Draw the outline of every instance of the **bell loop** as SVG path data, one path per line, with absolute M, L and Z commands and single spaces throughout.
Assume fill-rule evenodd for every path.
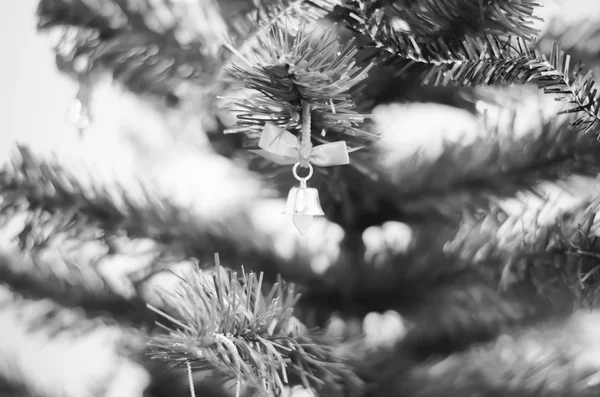
M 293 174 L 296 179 L 301 182 L 301 185 L 304 181 L 304 187 L 306 187 L 306 181 L 312 177 L 313 173 L 313 168 L 311 164 L 307 162 L 307 167 L 309 170 L 308 176 L 304 177 L 300 177 L 297 172 L 298 168 L 301 164 L 301 162 L 298 162 L 294 165 L 293 170 Z

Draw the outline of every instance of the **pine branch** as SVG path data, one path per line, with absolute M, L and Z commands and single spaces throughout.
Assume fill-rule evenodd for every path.
M 383 9 L 379 8 L 371 1 L 358 1 L 346 5 L 341 15 L 350 28 L 364 35 L 370 41 L 370 45 L 376 52 L 370 57 L 378 63 L 391 63 L 398 59 L 427 64 L 454 63 L 466 60 L 478 60 L 479 56 L 493 55 L 500 49 L 506 49 L 511 43 L 511 38 L 507 35 L 494 36 L 490 34 L 480 35 L 454 35 L 450 36 L 438 35 L 421 35 L 411 32 L 396 30 Z M 519 40 L 528 41 L 519 37 Z
M 195 213 L 192 208 L 175 204 L 159 192 L 152 191 L 150 184 L 130 185 L 127 191 L 117 184 L 103 184 L 91 178 L 92 182 L 84 184 L 57 163 L 38 158 L 25 148 L 21 148 L 21 152 L 12 166 L 7 166 L 0 174 L 0 193 L 3 199 L 0 213 L 8 215 L 16 209 L 25 208 L 34 213 L 45 214 L 32 220 L 36 226 L 42 226 L 46 217 L 63 226 L 60 231 L 76 240 L 99 239 L 125 235 L 130 238 L 149 238 L 159 244 L 158 252 L 177 257 L 181 260 L 191 257 L 197 258 L 200 263 L 205 263 L 218 251 L 236 266 L 243 265 L 254 270 L 264 270 L 269 281 L 275 281 L 275 276 L 279 273 L 296 281 L 305 281 L 316 276 L 309 268 L 313 256 L 330 257 L 330 252 L 338 252 L 339 240 L 329 238 L 314 246 L 300 236 L 288 220 L 283 218 L 281 224 L 273 223 L 273 200 L 252 200 L 253 205 L 242 205 L 231 209 L 226 217 Z M 339 227 L 323 219 L 315 224 L 324 226 L 323 233 L 329 233 L 333 236 L 344 235 Z M 237 181 L 247 187 L 248 173 L 227 173 L 230 183 Z M 200 202 L 215 193 L 208 189 L 194 197 Z M 88 235 L 90 228 L 101 231 L 101 235 Z M 209 168 L 216 164 L 209 161 L 203 165 Z M 82 221 L 81 228 L 77 228 L 77 219 Z M 338 261 L 337 253 L 332 260 Z
M 16 174 L 7 173 L 15 188 L 13 200 L 23 201 L 30 197 L 37 206 L 45 206 L 47 211 L 64 212 L 74 208 L 98 221 L 102 230 L 109 234 L 119 231 L 152 238 L 165 243 L 177 241 L 176 248 L 186 256 L 197 256 L 204 258 L 217 247 L 231 246 L 227 254 L 252 268 L 265 268 L 265 261 L 271 267 L 265 277 L 271 279 L 280 271 L 292 279 L 308 283 L 303 288 L 307 293 L 307 302 L 311 302 L 320 310 L 325 310 L 333 303 L 332 296 L 338 295 L 341 303 L 336 309 L 344 311 L 356 307 L 375 304 L 374 310 L 387 307 L 392 300 L 400 299 L 408 292 L 415 293 L 413 285 L 433 285 L 442 278 L 456 273 L 460 263 L 443 254 L 442 248 L 449 235 L 442 233 L 435 233 L 437 243 L 433 243 L 431 234 L 418 233 L 420 243 L 406 255 L 396 250 L 397 244 L 388 252 L 382 251 L 377 255 L 365 256 L 365 243 L 350 236 L 344 237 L 344 232 L 325 229 L 313 232 L 315 236 L 328 236 L 325 240 L 320 237 L 318 247 L 310 248 L 315 243 L 307 241 L 300 245 L 276 230 L 266 235 L 253 222 L 242 228 L 230 220 L 226 222 L 223 231 L 217 234 L 206 230 L 202 223 L 197 223 L 187 213 L 170 221 L 172 215 L 163 212 L 164 206 L 158 207 L 151 205 L 154 201 L 144 202 L 125 200 L 120 195 L 112 198 L 98 188 L 94 190 L 98 196 L 77 193 L 78 184 L 75 180 L 67 184 L 68 176 L 51 167 L 25 153 L 25 163 L 18 166 L 22 171 Z M 324 274 L 307 275 L 312 263 L 322 265 L 324 259 L 329 270 Z M 251 241 L 242 244 L 243 250 L 228 239 L 242 241 L 235 233 L 240 229 Z M 291 249 L 284 259 L 277 254 L 275 249 L 284 242 Z M 353 296 L 354 303 L 349 306 L 344 297 Z M 125 210 L 117 204 L 123 202 L 132 204 Z M 333 234 L 340 233 L 342 241 L 332 238 Z M 3 197 L 10 198 L 9 191 L 4 191 Z M 104 224 L 102 218 L 113 219 Z M 438 266 L 439 262 L 446 263 L 442 268 Z M 207 238 L 212 239 L 210 243 L 204 244 Z M 246 230 L 255 230 L 249 236 Z M 318 295 L 323 291 L 330 295 Z M 163 230 L 158 235 L 154 230 Z M 114 214 L 109 217 L 101 214 Z M 397 287 L 406 284 L 406 288 Z
M 299 26 L 309 21 L 317 21 L 323 18 L 334 9 L 334 7 L 340 3 L 338 0 L 286 0 L 280 1 L 266 0 L 260 0 L 256 2 L 257 4 L 257 10 L 256 21 L 258 28 L 250 37 L 250 39 L 264 34 L 270 31 L 276 26 L 282 29 L 290 28 L 294 26 Z
M 6 167 L 0 175 L 0 193 L 3 197 L 2 212 L 7 213 L 23 206 L 31 211 L 45 211 L 52 215 L 65 216 L 62 222 L 63 230 L 77 232 L 79 219 L 85 229 L 90 220 L 107 235 L 117 235 L 124 232 L 130 238 L 143 237 L 151 238 L 160 243 L 176 247 L 187 256 L 197 256 L 201 261 L 208 253 L 205 247 L 210 247 L 210 256 L 216 251 L 232 252 L 234 255 L 243 253 L 244 247 L 255 247 L 256 243 L 250 243 L 251 238 L 245 231 L 251 227 L 247 216 L 241 215 L 232 217 L 228 222 L 237 223 L 237 227 L 225 230 L 217 220 L 207 223 L 198 218 L 190 217 L 189 209 L 179 207 L 141 183 L 137 186 L 129 186 L 133 191 L 137 190 L 141 197 L 126 193 L 122 187 L 111 184 L 105 185 L 96 181 L 89 186 L 85 186 L 57 163 L 44 161 L 22 146 L 19 155 L 11 166 Z
M 535 281 L 541 293 L 557 288 L 570 290 L 575 300 L 580 304 L 595 307 L 600 295 L 600 276 L 598 272 L 600 268 L 600 245 L 598 241 L 598 224 L 596 216 L 600 208 L 600 202 L 594 201 L 589 205 L 557 219 L 556 223 L 548 227 L 542 227 L 538 232 L 540 237 L 535 241 L 524 241 L 523 252 L 522 256 L 518 256 L 513 268 L 508 270 L 513 273 L 520 274 L 526 273 Z
M 180 290 L 166 295 L 168 305 L 176 310 L 177 314 L 173 317 L 161 311 L 153 309 L 176 325 L 177 329 L 168 329 L 168 334 L 154 336 L 150 344 L 152 357 L 180 365 L 190 362 L 197 368 L 215 368 L 225 376 L 267 393 L 278 393 L 289 383 L 288 376 L 295 376 L 306 387 L 331 387 L 339 392 L 349 386 L 340 383 L 352 378 L 351 372 L 323 346 L 294 329 L 292 313 L 299 296 L 294 293 L 293 285 L 287 285 L 282 281 L 274 285 L 268 296 L 261 293 L 263 274 L 244 273 L 240 279 L 234 271 L 222 272 L 217 261 L 217 273 L 209 284 L 196 273 L 185 279 Z M 358 390 L 347 390 L 349 394 Z
M 570 56 L 563 53 L 558 44 L 554 44 L 549 59 L 533 50 L 527 43 L 521 42 L 515 48 L 513 56 L 500 53 L 494 61 L 469 61 L 453 65 L 435 66 L 429 72 L 425 82 L 434 81 L 434 84 L 445 84 L 450 81 L 463 85 L 522 84 L 528 82 L 536 83 L 545 93 L 557 94 L 559 99 L 566 99 L 576 106 L 562 111 L 558 114 L 575 113 L 583 113 L 581 117 L 574 121 L 575 125 L 585 126 L 585 132 L 591 131 L 598 136 L 598 123 L 600 119 L 600 96 L 596 87 L 594 77 L 591 71 L 584 75 L 582 62 L 577 63 L 571 71 Z
M 438 277 L 403 278 L 392 287 L 383 283 L 378 288 L 365 286 L 361 289 L 349 290 L 342 296 L 336 295 L 334 290 L 323 290 L 320 296 L 313 293 L 303 297 L 299 304 L 309 307 L 329 308 L 330 312 L 350 314 L 362 319 L 367 313 L 394 310 L 400 312 L 408 330 L 392 352 L 388 350 L 380 352 L 373 357 L 359 355 L 356 350 L 351 350 L 349 359 L 359 376 L 369 381 L 379 378 L 380 368 L 370 360 L 378 358 L 389 359 L 393 354 L 411 363 L 416 363 L 462 351 L 474 345 L 488 342 L 507 330 L 524 327 L 555 317 L 564 318 L 572 312 L 572 302 L 561 292 L 550 295 L 539 294 L 534 285 L 526 279 L 512 285 L 508 289 L 499 291 L 500 267 L 494 259 L 472 266 L 463 262 L 453 263 L 451 254 L 444 260 L 441 255 L 437 261 L 432 262 L 430 257 L 419 263 L 410 263 L 397 256 L 395 267 L 409 267 L 428 266 Z M 373 266 L 370 273 L 380 272 L 394 279 L 393 271 Z
M 221 18 L 216 5 L 212 0 L 203 0 L 201 4 L 164 2 L 160 3 L 134 0 L 89 1 L 41 0 L 38 9 L 38 29 L 55 31 L 58 39 L 55 48 L 59 69 L 84 80 L 100 71 L 106 71 L 132 91 L 166 97 L 179 96 L 181 84 L 197 84 L 210 80 L 210 76 L 220 67 L 220 46 L 227 34 L 227 27 Z
M 397 18 L 407 25 L 407 29 L 419 36 L 458 36 L 467 35 L 471 36 L 496 35 L 513 35 L 531 38 L 537 34 L 537 30 L 533 26 L 533 22 L 541 19 L 534 15 L 534 11 L 539 5 L 536 1 L 528 0 L 523 0 L 508 2 L 500 0 L 482 1 L 455 0 L 451 1 L 429 0 L 422 1 L 406 0 L 389 0 L 380 2 L 375 0 L 360 0 L 349 2 L 356 7 L 362 9 L 371 9 L 381 6 L 388 20 L 392 21 Z
M 372 58 L 379 62 L 393 62 L 397 60 L 407 60 L 429 66 L 423 81 L 426 84 L 445 85 L 451 82 L 463 86 L 502 84 L 507 85 L 514 84 L 535 83 L 546 92 L 568 100 L 576 106 L 560 113 L 583 113 L 583 116 L 576 120 L 574 124 L 586 126 L 585 131 L 594 131 L 600 120 L 600 98 L 591 72 L 585 74 L 581 61 L 572 68 L 569 55 L 565 55 L 558 44 L 554 44 L 549 58 L 537 51 L 529 41 L 519 37 L 513 38 L 486 36 L 482 38 L 469 36 L 459 37 L 445 37 L 417 36 L 413 33 L 397 32 L 385 19 L 380 11 L 362 7 L 349 11 L 347 19 L 350 26 L 369 37 L 376 51 Z
M 455 239 L 446 246 L 448 253 L 461 252 L 465 259 L 475 263 L 484 263 L 493 260 L 497 262 L 496 271 L 501 273 L 499 288 L 508 288 L 511 284 L 526 281 L 533 282 L 539 295 L 549 297 L 557 294 L 562 295 L 562 301 L 570 301 L 580 305 L 594 306 L 600 295 L 600 278 L 597 273 L 598 269 L 598 246 L 597 242 L 598 226 L 596 219 L 599 202 L 586 203 L 559 215 L 554 223 L 543 224 L 536 219 L 527 221 L 520 217 L 510 217 L 501 211 L 472 218 L 465 218 Z
M 61 262 L 59 258 L 54 261 L 44 260 L 39 254 L 29 258 L 25 256 L 18 258 L 16 254 L 12 256 L 3 254 L 0 258 L 0 282 L 9 285 L 12 290 L 30 299 L 52 299 L 62 306 L 67 307 L 84 309 L 87 317 L 106 316 L 125 324 L 138 324 L 144 326 L 152 325 L 153 317 L 144 310 L 145 303 L 137 297 L 125 297 L 112 290 L 98 272 L 80 263 L 76 264 L 67 261 Z
M 482 208 L 501 198 L 511 197 L 518 192 L 528 190 L 535 192 L 540 182 L 560 182 L 573 175 L 594 176 L 600 172 L 600 164 L 597 160 L 600 147 L 594 136 L 578 133 L 578 127 L 565 120 L 545 120 L 532 132 L 518 135 L 514 125 L 510 125 L 505 133 L 504 127 L 492 124 L 485 127 L 489 132 L 476 137 L 467 144 L 460 142 L 448 142 L 444 144 L 441 155 L 434 158 L 423 156 L 419 153 L 409 157 L 394 156 L 392 147 L 383 140 L 378 152 L 365 154 L 357 153 L 356 157 L 361 164 L 375 163 L 375 158 L 387 158 L 385 166 L 379 166 L 378 175 L 384 181 L 388 181 L 388 186 L 381 182 L 373 183 L 372 195 L 394 197 L 394 204 L 405 214 L 425 214 L 434 212 L 452 218 L 460 215 L 466 206 L 470 208 Z
M 260 38 L 260 45 L 265 53 L 264 59 L 251 63 L 247 60 L 239 60 L 230 67 L 230 73 L 247 88 L 259 92 L 251 98 L 235 102 L 239 126 L 231 131 L 259 134 L 267 121 L 283 127 L 287 126 L 291 132 L 298 133 L 301 123 L 297 116 L 301 111 L 301 100 L 310 103 L 313 130 L 319 130 L 315 135 L 320 134 L 323 129 L 330 133 L 354 137 L 358 140 L 373 140 L 369 133 L 356 127 L 363 122 L 363 116 L 353 111 L 354 105 L 348 91 L 365 78 L 369 68 L 361 69 L 356 66 L 353 57 L 356 51 L 350 42 L 343 46 L 337 43 L 332 30 L 322 34 L 311 33 L 305 25 L 295 37 L 277 27 Z
M 23 298 L 0 285 L 0 322 L 3 328 L 0 340 L 0 376 L 16 386 L 21 386 L 33 395 L 55 397 L 90 395 L 101 395 L 110 396 L 130 393 L 142 394 L 149 381 L 147 372 L 126 357 L 143 345 L 143 335 L 138 331 L 130 328 L 114 326 L 100 318 L 86 319 L 79 311 L 65 308 L 49 300 L 34 301 Z
M 532 328 L 516 330 L 504 333 L 492 343 L 476 345 L 467 351 L 422 362 L 407 360 L 400 354 L 391 354 L 392 358 L 379 367 L 378 381 L 371 395 L 377 397 L 386 397 L 417 394 L 424 397 L 461 396 L 477 393 L 493 396 L 555 396 L 566 395 L 584 397 L 596 395 L 600 390 L 595 378 L 599 368 L 596 362 L 585 357 L 595 355 L 598 348 L 595 340 L 586 336 L 595 334 L 598 329 L 598 314 L 581 313 L 567 320 L 546 322 Z

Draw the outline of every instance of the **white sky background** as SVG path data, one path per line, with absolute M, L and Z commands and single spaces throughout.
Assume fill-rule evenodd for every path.
M 59 73 L 55 66 L 49 40 L 45 37 L 37 34 L 35 13 L 37 5 L 37 0 L 22 0 L 14 1 L 2 0 L 0 4 L 0 49 L 2 58 L 0 64 L 0 88 L 2 92 L 0 96 L 0 161 L 4 161 L 13 148 L 16 139 L 25 143 L 34 141 L 43 146 L 55 141 L 64 134 L 73 136 L 75 132 L 66 122 L 67 111 L 76 93 L 76 87 L 69 79 Z

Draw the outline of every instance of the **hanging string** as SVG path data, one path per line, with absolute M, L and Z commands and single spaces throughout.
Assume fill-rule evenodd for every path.
M 215 334 L 215 336 L 227 349 L 231 355 L 237 368 L 238 375 L 236 381 L 236 390 L 235 397 L 240 397 L 241 387 L 241 368 L 238 353 L 234 343 L 226 336 L 221 334 Z
M 306 101 L 302 100 L 302 122 L 301 127 L 300 150 L 300 166 L 307 168 L 309 164 L 309 160 L 311 153 L 312 149 L 311 136 L 311 113 L 310 104 Z
M 189 383 L 190 389 L 191 397 L 195 397 L 195 391 L 193 378 L 191 364 L 189 360 L 186 361 L 187 366 Z

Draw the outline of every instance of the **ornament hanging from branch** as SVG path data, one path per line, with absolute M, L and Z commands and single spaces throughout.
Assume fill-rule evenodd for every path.
M 304 235 L 314 216 L 324 216 L 321 206 L 317 189 L 307 187 L 307 181 L 313 176 L 313 165 L 323 167 L 350 164 L 348 150 L 345 141 L 332 142 L 313 147 L 311 140 L 311 105 L 306 101 L 302 101 L 301 118 L 302 116 L 301 136 L 297 138 L 287 130 L 279 128 L 269 122 L 265 124 L 259 143 L 260 150 L 251 151 L 281 165 L 294 165 L 292 172 L 294 176 L 300 183 L 300 187 L 294 187 L 289 191 L 286 207 L 285 214 L 293 216 L 293 221 L 300 233 Z M 298 175 L 298 167 L 308 168 L 308 175 L 302 178 Z
M 224 133 L 243 133 L 254 139 L 260 134 L 259 149 L 251 151 L 280 165 L 294 165 L 292 172 L 301 185 L 290 190 L 285 213 L 293 216 L 294 223 L 303 235 L 312 217 L 323 215 L 317 190 L 306 185 L 313 174 L 313 166 L 325 167 L 350 164 L 348 153 L 376 140 L 379 136 L 359 127 L 364 121 L 364 116 L 354 111 L 355 105 L 349 93 L 351 89 L 366 78 L 370 66 L 363 68 L 357 66 L 354 57 L 356 51 L 350 42 L 344 45 L 338 43 L 333 30 L 326 31 L 302 27 L 293 35 L 277 25 L 267 33 L 259 38 L 260 50 L 252 61 L 237 53 L 237 58 L 228 69 L 229 73 L 251 91 L 247 98 L 235 100 L 232 110 L 237 113 L 237 125 Z M 304 178 L 299 175 L 299 168 L 307 168 L 308 174 Z M 354 144 L 352 149 L 347 148 L 349 143 Z M 322 143 L 313 147 L 313 142 Z
M 341 139 L 361 145 L 378 140 L 379 136 L 360 127 L 364 120 L 365 116 L 354 111 L 355 106 L 349 91 L 366 78 L 371 65 L 364 68 L 357 66 L 354 58 L 356 51 L 351 40 L 343 45 L 338 42 L 333 29 L 325 31 L 304 25 L 293 35 L 277 26 L 259 37 L 259 47 L 256 51 L 256 56 L 250 59 L 238 53 L 227 70 L 244 88 L 251 90 L 247 98 L 234 98 L 231 110 L 237 114 L 237 125 L 225 131 L 225 133 L 243 133 L 257 136 L 268 121 L 297 135 L 301 127 L 297 114 L 300 113 L 303 101 L 310 103 L 312 123 L 319 133 L 324 129 L 329 132 L 325 138 L 316 133 L 314 138 L 318 137 L 320 141 L 336 141 Z

